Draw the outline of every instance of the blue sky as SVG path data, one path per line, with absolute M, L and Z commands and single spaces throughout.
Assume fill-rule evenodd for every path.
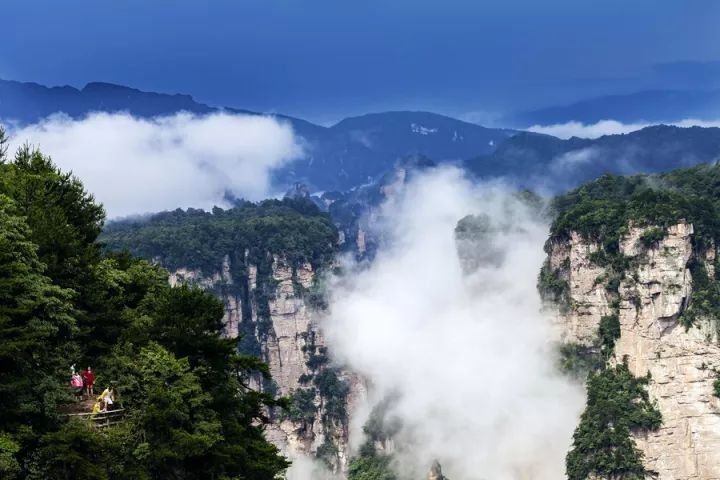
M 93 80 L 109 81 L 154 91 L 190 93 L 202 102 L 266 111 L 277 111 L 326 122 L 345 115 L 387 109 L 426 109 L 483 120 L 498 112 L 549 105 L 603 93 L 631 91 L 646 88 L 686 87 L 701 80 L 684 64 L 679 75 L 652 69 L 655 64 L 680 61 L 709 62 L 720 60 L 720 2 L 712 0 L 545 0 L 446 0 L 440 1 L 410 0 L 10 0 L 2 5 L 3 26 L 0 43 L 0 78 L 79 87 Z

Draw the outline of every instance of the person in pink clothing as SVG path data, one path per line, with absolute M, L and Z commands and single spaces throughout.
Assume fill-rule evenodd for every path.
M 73 388 L 78 388 L 82 389 L 84 385 L 83 379 L 82 378 L 79 373 L 78 374 L 77 372 L 72 375 L 70 383 Z
M 83 379 L 79 373 L 75 372 L 72 376 L 70 382 L 71 389 L 72 389 L 74 394 L 77 396 L 81 395 L 83 391 L 84 385 Z

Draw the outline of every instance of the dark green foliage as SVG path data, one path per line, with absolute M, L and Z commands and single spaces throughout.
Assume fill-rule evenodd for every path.
M 303 385 L 313 385 L 313 387 L 296 390 L 291 398 L 290 418 L 306 427 L 308 423 L 314 421 L 316 414 L 320 411 L 323 422 L 325 441 L 317 450 L 316 456 L 332 468 L 337 467 L 337 457 L 338 451 L 333 439 L 337 427 L 344 429 L 348 427 L 348 418 L 346 406 L 349 389 L 347 382 L 341 379 L 337 368 L 329 366 L 329 360 L 327 347 L 315 345 L 315 332 L 307 332 L 306 343 L 301 347 L 306 356 L 306 364 L 311 373 L 301 375 L 299 382 Z M 316 397 L 320 398 L 320 406 L 315 405 Z
M 40 260 L 46 267 L 46 273 L 57 285 L 83 292 L 93 263 L 98 259 L 98 248 L 95 241 L 101 230 L 104 220 L 104 209 L 95 202 L 93 196 L 87 193 L 79 180 L 68 173 L 64 173 L 54 166 L 50 158 L 26 146 L 18 151 L 13 161 L 0 166 L 0 191 L 13 199 L 19 215 L 24 217 L 30 229 L 30 239 L 38 248 L 37 252 Z
M 11 480 L 18 478 L 22 470 L 16 456 L 20 449 L 20 445 L 7 434 L 0 434 L 0 478 Z
M 332 467 L 336 461 L 337 456 L 339 452 L 337 447 L 333 441 L 328 437 L 326 437 L 324 442 L 319 446 L 316 452 L 316 457 L 324 462 L 328 466 Z
M 681 321 L 687 329 L 694 324 L 697 319 L 704 318 L 710 318 L 720 322 L 720 285 L 716 279 L 710 277 L 704 263 L 697 261 L 691 261 L 689 267 L 693 282 L 693 291 L 689 306 L 681 315 Z M 720 329 L 720 324 L 716 326 Z
M 651 227 L 642 233 L 639 239 L 641 245 L 647 248 L 651 248 L 655 246 L 665 237 L 666 233 L 664 229 L 659 227 Z
M 619 241 L 627 232 L 628 225 L 647 226 L 639 241 L 644 248 L 654 247 L 664 238 L 667 227 L 682 221 L 690 222 L 694 228 L 693 242 L 697 253 L 720 242 L 720 165 L 714 164 L 679 170 L 660 175 L 624 177 L 604 176 L 553 200 L 553 209 L 557 216 L 552 228 L 549 243 L 567 237 L 573 230 L 600 244 L 601 249 L 591 255 L 591 261 L 608 269 L 605 278 L 600 279 L 610 293 L 617 293 L 620 283 L 632 261 L 619 254 Z M 720 285 L 716 278 L 709 278 L 705 265 L 693 260 L 689 266 L 693 280 L 693 293 L 687 310 L 682 313 L 681 320 L 688 329 L 699 318 L 720 319 Z M 541 274 L 547 286 L 553 287 L 550 273 Z M 612 308 L 617 309 L 619 305 L 614 298 Z M 556 291 L 560 291 L 559 285 L 555 285 Z
M 249 390 L 245 384 L 251 372 L 259 372 L 268 377 L 268 369 L 255 358 L 237 355 L 234 341 L 219 336 L 223 311 L 219 300 L 210 293 L 186 287 L 166 288 L 149 295 L 139 309 L 141 328 L 130 328 L 128 342 L 117 347 L 106 368 L 121 387 L 126 408 L 143 413 L 133 416 L 132 421 L 142 440 L 136 446 L 134 456 L 141 452 L 146 470 L 161 478 L 182 471 L 182 478 L 209 478 L 206 476 L 239 475 L 257 479 L 272 478 L 272 472 L 281 471 L 287 464 L 263 438 L 262 425 L 266 420 L 262 406 L 277 406 L 270 395 Z
M 349 391 L 349 387 L 347 383 L 339 377 L 337 369 L 332 368 L 326 368 L 319 373 L 314 379 L 314 383 L 325 402 L 324 409 L 324 416 L 328 419 L 336 421 L 341 423 L 346 421 L 347 414 L 345 405 Z
M 267 410 L 285 403 L 248 388 L 250 376 L 270 382 L 268 368 L 256 358 L 238 355 L 235 342 L 221 337 L 223 306 L 213 294 L 186 287 L 170 288 L 165 271 L 125 254 L 102 255 L 95 239 L 103 220 L 102 210 L 85 191 L 78 180 L 58 171 L 46 157 L 23 148 L 14 161 L 0 164 L 0 478 L 145 480 L 171 478 L 185 480 L 218 479 L 271 480 L 281 474 L 289 464 L 263 436 Z M 98 390 L 115 382 L 118 402 L 129 411 L 124 424 L 99 431 L 61 415 L 72 404 L 67 383 L 72 363 L 91 364 L 97 372 Z
M 376 405 L 371 412 L 369 417 L 364 426 L 363 430 L 367 437 L 369 442 L 384 441 L 391 438 L 399 432 L 401 428 L 401 423 L 399 418 L 391 413 L 391 407 L 396 399 L 393 395 L 385 398 Z
M 146 259 L 160 258 L 164 266 L 172 269 L 180 267 L 198 268 L 208 272 L 219 271 L 224 256 L 248 250 L 249 255 L 248 262 L 257 265 L 268 261 L 268 254 L 281 254 L 293 265 L 303 262 L 309 262 L 315 266 L 323 265 L 332 259 L 337 241 L 337 232 L 329 217 L 310 203 L 299 200 L 267 200 L 256 204 L 245 202 L 234 208 L 226 210 L 215 208 L 211 213 L 196 209 L 178 210 L 156 214 L 142 221 L 124 221 L 110 223 L 104 231 L 101 240 L 109 250 L 128 250 L 132 253 Z
M 387 455 L 376 452 L 373 446 L 368 443 L 361 448 L 360 455 L 351 461 L 348 470 L 348 480 L 397 480 L 397 477 L 391 468 L 392 457 Z
M 301 348 L 306 355 L 306 364 L 312 373 L 312 377 L 315 377 L 317 373 L 320 369 L 328 364 L 329 360 L 326 347 L 320 347 L 315 344 L 315 332 L 309 332 L 308 334 L 307 343 Z
M 17 208 L 7 196 L 0 196 L 0 433 L 20 434 L 29 439 L 57 424 L 56 406 L 68 397 L 65 381 L 69 371 L 68 359 L 77 355 L 78 349 L 73 339 L 76 329 L 76 322 L 73 316 L 72 291 L 53 284 L 51 279 L 44 274 L 45 268 L 37 256 L 38 247 L 30 241 L 31 232 L 23 218 L 17 216 Z
M 299 389 L 294 391 L 290 398 L 291 406 L 287 413 L 288 416 L 292 421 L 305 424 L 312 424 L 314 420 L 318 408 L 315 404 L 315 400 L 317 393 L 314 387 L 307 389 Z
M 322 279 L 316 279 L 314 283 L 310 288 L 303 292 L 301 292 L 306 304 L 316 311 L 325 311 L 328 307 L 328 301 L 326 297 L 326 286 L 323 284 Z
M 602 356 L 596 347 L 589 347 L 578 344 L 564 344 L 560 346 L 560 370 L 575 378 L 584 380 L 589 373 L 597 371 L 603 368 L 605 362 Z
M 27 478 L 33 480 L 42 480 L 46 479 L 63 480 L 86 479 L 91 480 L 106 480 L 111 478 L 108 466 L 111 455 L 110 446 L 106 436 L 94 429 L 84 422 L 71 422 L 64 425 L 60 430 L 51 432 L 43 436 L 39 446 L 29 462 L 29 473 Z
M 720 379 L 717 379 L 713 384 L 714 391 L 714 395 L 719 398 L 720 398 Z
M 132 326 L 139 308 L 147 295 L 165 288 L 167 284 L 167 272 L 142 260 L 131 257 L 124 253 L 110 255 L 101 259 L 92 266 L 87 285 L 81 297 L 83 301 L 83 313 L 80 317 L 78 338 L 82 342 L 84 350 L 81 365 L 94 363 L 94 359 L 101 358 L 110 353 L 110 350 Z
M 323 366 L 327 364 L 329 360 L 327 355 L 321 353 L 319 354 L 312 352 L 309 356 L 306 363 L 308 367 L 312 370 L 316 370 Z
M 663 229 L 682 220 L 693 223 L 698 240 L 720 238 L 720 225 L 718 193 L 720 181 L 720 165 L 705 165 L 694 168 L 677 170 L 666 174 L 651 176 L 617 177 L 607 175 L 553 200 L 553 209 L 557 216 L 552 228 L 552 236 L 565 237 L 572 231 L 576 231 L 586 237 L 601 242 L 607 252 L 616 253 L 619 239 L 624 234 L 629 221 L 640 226 L 646 225 Z M 659 231 L 653 231 L 649 240 L 658 241 Z
M 620 338 L 621 332 L 619 318 L 618 314 L 614 314 L 609 316 L 603 316 L 599 322 L 598 337 L 603 355 L 607 358 L 612 354 L 617 339 Z
M 233 283 L 221 286 L 217 293 L 237 296 L 240 301 L 242 320 L 239 324 L 238 350 L 244 354 L 260 357 L 262 353 L 262 342 L 273 333 L 269 305 L 275 294 L 276 282 L 272 277 L 272 268 L 275 256 L 281 257 L 295 271 L 300 264 L 308 262 L 316 269 L 329 263 L 335 253 L 337 241 L 337 231 L 327 215 L 320 212 L 314 204 L 304 200 L 286 199 L 281 201 L 269 200 L 260 203 L 240 202 L 235 208 L 224 210 L 216 207 L 210 212 L 192 209 L 160 213 L 141 221 L 122 221 L 109 224 L 100 239 L 110 251 L 127 250 L 148 260 L 158 260 L 168 268 L 184 267 L 203 270 L 207 275 L 221 270 L 223 258 L 229 258 Z M 319 308 L 324 308 L 325 302 L 319 287 L 297 292 L 309 298 L 309 303 Z M 256 288 L 251 290 L 248 284 L 248 270 L 251 265 L 257 267 Z M 315 369 L 323 363 L 323 357 L 314 358 Z M 253 307 L 258 320 L 251 319 Z
M 646 388 L 648 377 L 636 378 L 630 372 L 625 363 L 590 375 L 587 384 L 587 405 L 573 437 L 573 445 L 566 459 L 566 467 L 569 480 L 586 480 L 590 478 L 617 478 L 643 480 L 648 473 L 642 463 L 642 453 L 637 447 L 630 433 L 634 432 L 657 429 L 662 421 L 660 413 L 650 400 Z
M 552 269 L 547 261 L 541 268 L 538 278 L 538 289 L 542 297 L 546 301 L 551 302 L 559 306 L 561 311 L 565 311 L 570 307 L 569 286 L 568 281 L 563 277 L 562 269 Z
M 618 314 L 601 317 L 596 340 L 591 346 L 571 343 L 560 345 L 560 370 L 577 379 L 584 379 L 591 373 L 600 371 L 605 367 L 605 363 L 613 353 L 616 340 L 620 337 L 620 326 Z

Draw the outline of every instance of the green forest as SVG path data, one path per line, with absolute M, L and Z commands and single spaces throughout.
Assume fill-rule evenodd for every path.
M 259 203 L 240 201 L 233 208 L 223 209 L 215 206 L 210 213 L 199 209 L 177 210 L 159 213 L 143 219 L 110 222 L 105 228 L 100 239 L 110 251 L 126 250 L 139 257 L 149 259 L 159 259 L 166 268 L 172 269 L 180 267 L 196 268 L 209 272 L 219 271 L 224 256 L 247 251 L 249 258 L 242 260 L 257 265 L 263 264 L 267 253 L 281 253 L 290 263 L 309 262 L 315 267 L 329 263 L 335 253 L 337 241 L 337 232 L 329 216 L 321 212 L 311 201 L 300 199 L 266 200 Z
M 288 462 L 263 436 L 267 407 L 284 406 L 286 402 L 249 388 L 250 375 L 269 375 L 267 367 L 255 358 L 237 354 L 236 341 L 221 338 L 223 306 L 213 294 L 187 287 L 169 288 L 165 270 L 125 253 L 107 253 L 98 241 L 105 219 L 103 208 L 73 175 L 61 171 L 42 153 L 25 146 L 10 156 L 0 134 L 0 339 L 0 479 L 177 479 L 262 480 L 275 478 L 287 468 Z M 95 371 L 97 390 L 112 386 L 116 392 L 116 402 L 126 413 L 123 421 L 102 429 L 92 426 L 92 422 L 65 415 L 76 403 L 68 385 L 73 363 L 82 368 L 91 365 Z M 204 250 L 194 252 L 199 262 L 206 258 Z M 161 248 L 151 242 L 138 248 Z M 281 204 L 267 206 L 281 210 L 287 208 Z M 272 216 L 268 214 L 265 219 L 272 229 Z

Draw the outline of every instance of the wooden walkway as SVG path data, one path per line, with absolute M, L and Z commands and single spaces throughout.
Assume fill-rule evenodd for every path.
M 117 409 L 105 412 L 95 413 L 87 412 L 89 413 L 75 413 L 67 414 L 68 417 L 92 422 L 92 425 L 98 428 L 103 428 L 118 424 L 123 423 L 125 418 L 125 409 Z

